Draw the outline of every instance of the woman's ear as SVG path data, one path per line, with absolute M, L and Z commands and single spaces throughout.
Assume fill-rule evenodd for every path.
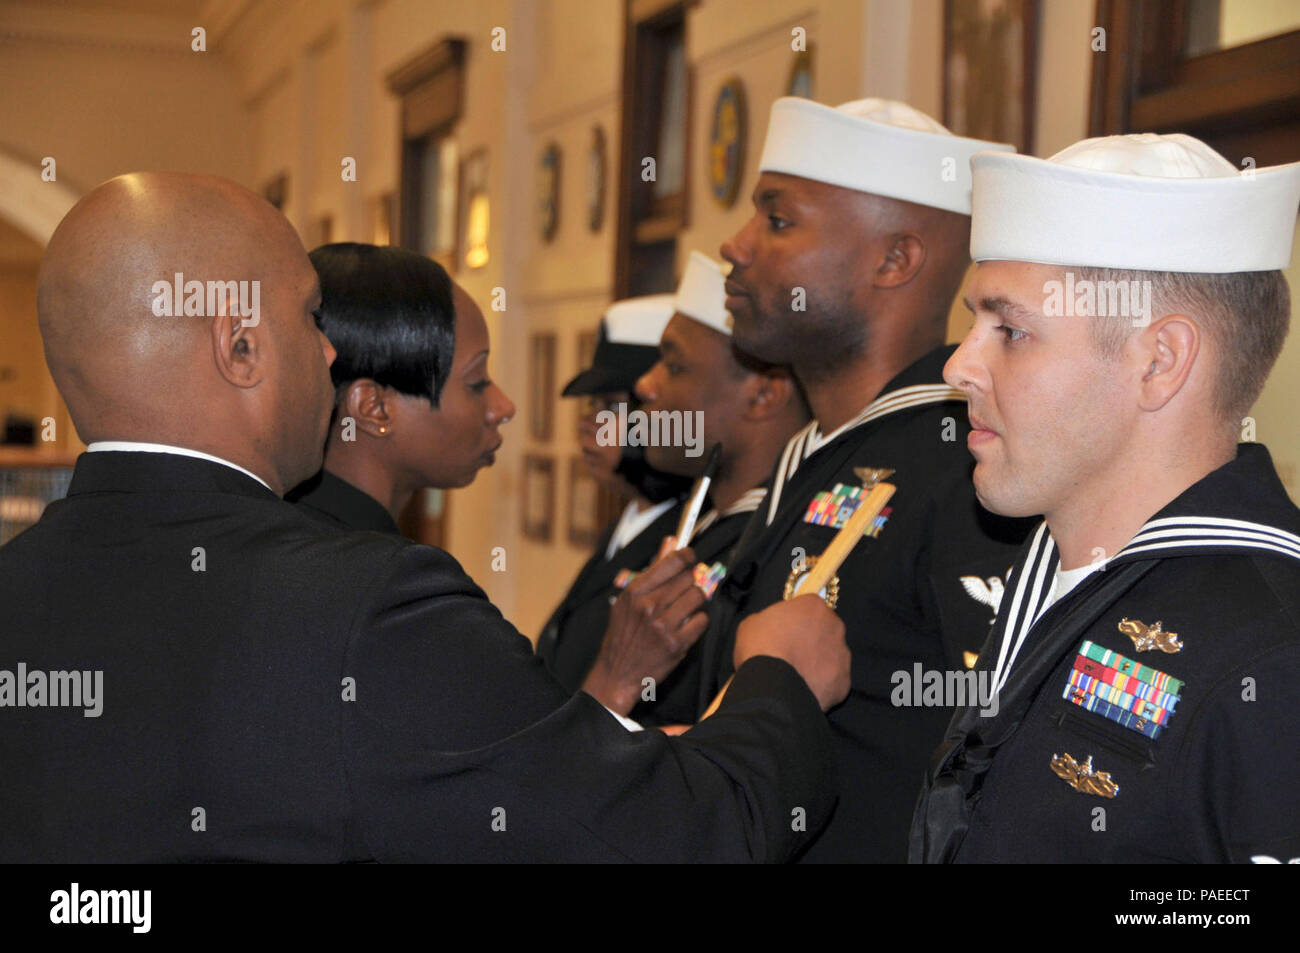
M 392 420 L 390 414 L 390 390 L 370 379 L 361 378 L 348 385 L 341 403 L 340 417 L 352 417 L 357 429 L 377 438 L 387 437 L 392 431 Z

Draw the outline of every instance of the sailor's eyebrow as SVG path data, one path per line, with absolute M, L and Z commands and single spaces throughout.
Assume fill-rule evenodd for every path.
M 964 298 L 963 302 L 970 311 L 991 312 L 1003 320 L 1023 321 L 1038 319 L 1040 315 L 1022 305 L 1003 296 L 989 296 L 980 298 L 977 307 L 973 306 L 969 298 Z

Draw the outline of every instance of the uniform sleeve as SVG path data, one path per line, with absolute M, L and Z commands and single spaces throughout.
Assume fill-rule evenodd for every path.
M 504 619 L 449 555 L 427 546 L 400 549 L 355 622 L 343 675 L 354 680 L 355 699 L 342 702 L 345 771 L 364 840 L 375 858 L 388 861 L 781 861 L 817 832 L 833 805 L 829 728 L 808 688 L 792 667 L 775 659 L 755 659 L 743 667 L 720 713 L 679 739 L 654 731 L 629 733 L 588 694 L 568 695 L 550 678 L 524 638 Z

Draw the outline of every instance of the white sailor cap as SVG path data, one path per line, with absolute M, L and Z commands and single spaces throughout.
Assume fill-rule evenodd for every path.
M 655 294 L 626 299 L 612 303 L 606 310 L 603 321 L 607 336 L 611 343 L 649 346 L 657 348 L 664 329 L 673 314 L 674 304 L 674 294 Z
M 657 294 L 621 300 L 609 305 L 600 324 L 592 365 L 584 370 L 568 383 L 562 392 L 562 396 L 572 396 L 632 391 L 637 380 L 657 361 L 659 343 L 664 329 L 674 313 L 675 294 Z
M 799 97 L 780 97 L 773 104 L 759 169 L 798 176 L 846 188 L 969 215 L 971 184 L 969 160 L 974 153 L 989 150 L 1014 151 L 1014 146 L 957 136 L 927 115 L 904 103 L 876 98 L 856 100 L 834 108 Z
M 698 251 L 692 251 L 677 289 L 674 307 L 677 312 L 693 319 L 716 331 L 728 336 L 732 334 L 732 317 L 725 307 L 724 274 L 719 264 Z
M 1242 171 L 1199 139 L 1187 135 L 1142 133 L 1082 140 L 1046 160 L 1025 156 L 982 153 L 972 158 L 974 197 L 970 252 L 973 260 L 1007 260 L 1088 267 L 1187 273 L 1226 273 L 1285 269 L 1290 261 L 1300 190 L 1300 163 Z

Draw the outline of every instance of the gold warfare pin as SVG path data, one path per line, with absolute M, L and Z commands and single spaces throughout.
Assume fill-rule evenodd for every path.
M 1078 792 L 1113 799 L 1120 791 L 1119 785 L 1112 780 L 1109 772 L 1096 772 L 1093 767 L 1093 758 L 1090 754 L 1082 764 L 1078 762 L 1067 752 L 1063 755 L 1053 754 L 1050 763 L 1051 770 Z
M 876 484 L 884 480 L 893 474 L 896 470 L 888 468 L 853 467 L 854 474 L 860 479 L 863 491 L 869 491 L 874 488 Z
M 1160 619 L 1149 627 L 1139 620 L 1131 620 L 1125 617 L 1118 623 L 1117 628 L 1131 639 L 1137 652 L 1147 651 L 1157 649 L 1167 654 L 1178 653 L 1184 645 L 1176 633 L 1164 631 Z

